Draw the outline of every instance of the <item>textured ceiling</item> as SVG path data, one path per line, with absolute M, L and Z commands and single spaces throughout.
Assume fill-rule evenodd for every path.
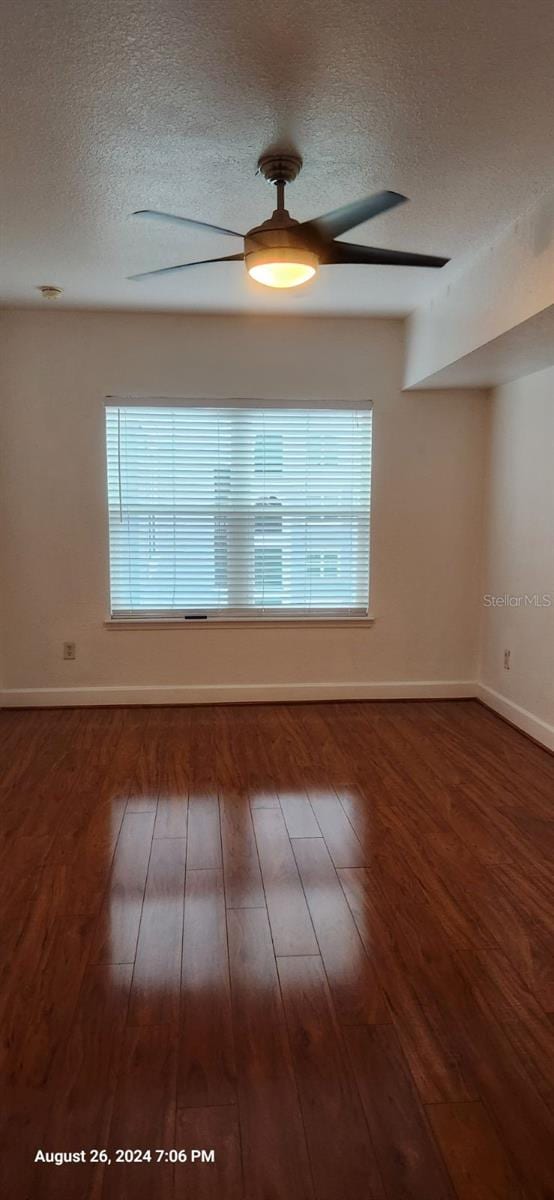
M 455 257 L 484 242 L 552 184 L 554 6 L 546 0 L 194 0 L 4 0 L 1 82 L 3 116 L 1 198 L 2 234 L 1 303 L 43 304 L 34 289 L 41 282 L 62 285 L 65 305 L 187 310 L 376 313 L 406 313 L 437 284 L 432 271 L 329 266 L 305 289 L 279 294 L 250 283 L 241 264 L 202 267 L 155 281 L 128 283 L 125 275 L 186 260 L 235 252 L 232 239 L 129 219 L 133 208 L 158 207 L 244 230 L 270 215 L 273 199 L 269 186 L 253 174 L 259 153 L 274 145 L 298 147 L 305 169 L 287 194 L 290 212 L 301 220 L 383 187 L 407 193 L 412 203 L 351 233 L 352 240 Z

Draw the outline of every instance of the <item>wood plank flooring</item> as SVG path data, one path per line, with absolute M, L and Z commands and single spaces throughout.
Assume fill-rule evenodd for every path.
M 554 848 L 554 759 L 474 701 L 406 702 L 187 708 L 5 711 L 0 714 L 1 1095 L 0 1114 L 0 1191 L 11 1200 L 151 1200 L 529 1200 L 554 1200 L 554 986 L 552 857 Z M 59 1165 L 35 1161 L 37 1152 L 83 1156 Z M 152 1160 L 117 1162 L 118 1151 L 151 1152 Z

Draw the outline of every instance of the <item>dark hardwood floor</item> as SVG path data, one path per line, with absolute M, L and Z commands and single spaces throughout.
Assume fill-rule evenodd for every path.
M 2 1101 L 0 1116 L 2 1195 L 11 1200 L 172 1200 L 545 1200 L 554 1197 L 554 1003 L 552 855 L 554 844 L 554 759 L 473 701 L 0 712 L 1 793 Z M 88 1161 L 60 1164 L 35 1162 L 36 1153 L 84 1153 Z M 118 1150 L 151 1150 L 153 1162 L 116 1162 Z M 192 1150 L 215 1151 L 215 1163 L 191 1161 Z M 169 1161 L 172 1149 L 189 1151 L 189 1161 Z M 105 1152 L 112 1162 L 90 1162 L 90 1151 Z

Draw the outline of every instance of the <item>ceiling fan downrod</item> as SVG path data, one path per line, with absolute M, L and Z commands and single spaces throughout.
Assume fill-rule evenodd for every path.
M 302 167 L 302 158 L 298 155 L 293 153 L 287 154 L 268 153 L 261 156 L 258 162 L 257 173 L 261 174 L 270 185 L 274 185 L 277 190 L 277 198 L 276 213 L 286 212 L 285 201 L 285 186 L 296 179 Z

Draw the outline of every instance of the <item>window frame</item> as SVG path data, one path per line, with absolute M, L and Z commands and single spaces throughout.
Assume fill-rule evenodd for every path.
M 373 419 L 371 426 L 371 453 L 369 499 L 368 594 L 368 613 L 342 614 L 334 612 L 328 615 L 313 612 L 285 614 L 250 613 L 229 616 L 221 612 L 196 617 L 192 615 L 116 616 L 111 610 L 110 522 L 108 488 L 108 467 L 106 433 L 106 407 L 149 407 L 217 408 L 230 407 L 284 409 L 290 408 L 324 410 L 370 411 L 373 417 L 373 403 L 370 399 L 336 401 L 332 400 L 218 397 L 107 395 L 103 398 L 103 442 L 105 469 L 105 488 L 106 549 L 105 592 L 107 602 L 103 624 L 106 629 L 135 630 L 153 630 L 195 628 L 225 629 L 236 628 L 344 627 L 371 627 L 377 618 L 371 608 L 372 578 L 373 507 L 372 503 L 374 430 Z

